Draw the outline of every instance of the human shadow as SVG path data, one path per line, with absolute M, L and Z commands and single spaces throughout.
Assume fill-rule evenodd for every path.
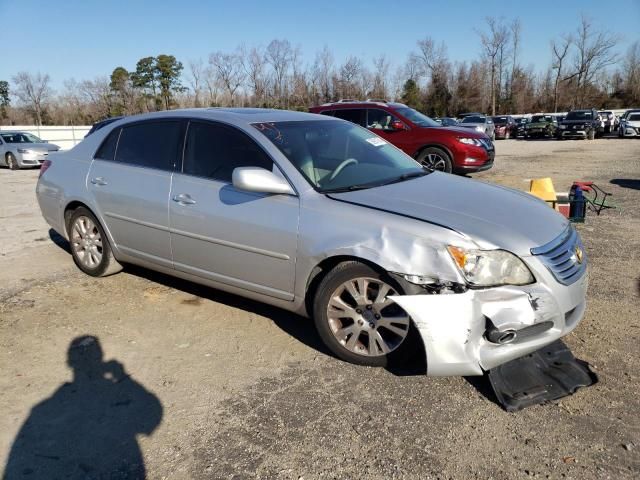
M 143 457 L 136 438 L 138 434 L 150 435 L 161 422 L 163 409 L 159 399 L 131 377 L 117 360 L 104 361 L 102 349 L 98 337 L 86 335 L 74 338 L 68 349 L 68 365 L 73 369 L 73 381 L 62 384 L 51 396 L 35 406 L 22 426 L 12 445 L 3 478 L 7 480 L 56 478 L 77 479 L 142 479 L 147 477 Z
M 609 183 L 617 185 L 623 188 L 633 189 L 636 190 L 640 190 L 640 179 L 612 179 Z

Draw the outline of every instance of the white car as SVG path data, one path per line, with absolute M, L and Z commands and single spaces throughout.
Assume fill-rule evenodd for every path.
M 631 110 L 627 111 L 621 119 L 619 125 L 618 132 L 618 136 L 622 138 L 625 137 L 636 137 L 640 136 L 640 109 L 636 110 Z

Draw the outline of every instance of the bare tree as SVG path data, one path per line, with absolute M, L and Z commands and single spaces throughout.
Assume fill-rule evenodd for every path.
M 265 70 L 266 64 L 264 53 L 260 47 L 252 47 L 248 52 L 245 46 L 240 46 L 240 52 L 242 65 L 247 79 L 248 86 L 252 90 L 254 97 L 254 104 L 259 106 L 263 104 L 266 92 L 267 82 Z
M 213 69 L 218 79 L 227 91 L 229 95 L 229 103 L 232 107 L 234 103 L 234 95 L 244 80 L 245 75 L 238 53 L 226 53 L 219 51 L 210 54 L 209 62 Z
M 619 37 L 608 32 L 595 30 L 591 22 L 587 17 L 583 15 L 575 37 L 574 43 L 576 50 L 574 58 L 574 73 L 570 76 L 575 78 L 575 94 L 574 98 L 576 106 L 584 106 L 587 87 L 592 83 L 598 73 L 617 61 L 618 56 L 614 49 L 619 41 Z
M 388 98 L 388 78 L 390 65 L 385 55 L 381 55 L 373 59 L 373 87 L 370 95 L 375 98 L 386 99 Z
M 443 68 L 447 61 L 447 52 L 444 42 L 438 45 L 429 37 L 427 37 L 417 42 L 418 48 L 418 52 L 413 54 L 414 61 L 420 66 L 422 75 L 428 77 L 432 75 L 437 71 Z
M 34 74 L 22 71 L 12 78 L 15 85 L 14 93 L 20 101 L 31 106 L 36 116 L 37 125 L 42 125 L 42 121 L 43 103 L 51 96 L 52 92 L 49 85 L 50 79 L 49 75 L 40 73 Z
M 634 105 L 640 102 L 640 41 L 635 41 L 628 49 L 624 59 L 622 67 L 623 69 L 622 76 L 624 84 L 625 95 L 625 99 L 630 105 Z
M 293 51 L 290 42 L 286 40 L 273 39 L 267 47 L 265 57 L 268 64 L 272 67 L 274 76 L 274 96 L 279 106 L 283 106 L 284 81 L 289 72 L 293 55 Z
M 552 68 L 555 72 L 554 78 L 553 95 L 553 108 L 554 112 L 558 112 L 559 96 L 559 89 L 562 76 L 564 72 L 563 68 L 566 66 L 565 62 L 570 50 L 573 40 L 571 36 L 562 36 L 559 40 L 555 40 L 551 42 L 552 60 Z
M 193 106 L 197 108 L 202 106 L 201 102 L 202 86 L 204 81 L 205 69 L 202 59 L 190 61 L 188 65 L 189 71 L 188 81 L 193 91 L 194 98 L 193 99 Z
M 363 66 L 361 61 L 358 57 L 350 56 L 346 60 L 341 66 L 339 70 L 339 76 L 338 80 L 339 84 L 339 89 L 341 98 L 362 98 L 363 96 L 358 84 L 362 71 Z
M 517 60 L 520 46 L 521 34 L 521 24 L 520 19 L 516 18 L 512 23 L 510 27 L 511 45 L 511 73 L 509 83 L 509 97 L 513 97 L 513 80 L 515 73 L 518 68 L 518 64 Z
M 496 77 L 500 59 L 499 55 L 503 50 L 509 39 L 509 31 L 505 25 L 501 22 L 492 17 L 488 17 L 486 21 L 489 28 L 489 32 L 478 32 L 483 48 L 483 52 L 490 64 L 490 87 L 491 109 L 492 115 L 496 115 Z
M 316 53 L 316 56 L 313 68 L 313 73 L 318 82 L 320 93 L 320 101 L 326 102 L 332 100 L 332 82 L 331 80 L 334 74 L 334 63 L 333 56 L 326 44 L 321 51 Z

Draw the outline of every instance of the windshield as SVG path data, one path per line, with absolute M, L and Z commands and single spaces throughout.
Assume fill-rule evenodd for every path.
M 428 173 L 415 161 L 403 152 L 364 128 L 350 123 L 339 121 L 291 121 L 293 122 L 259 123 L 252 125 L 268 138 L 302 174 L 317 191 L 325 193 L 363 189 L 403 180 Z
M 403 116 L 409 120 L 413 123 L 421 127 L 437 127 L 441 125 L 439 124 L 429 117 L 411 108 L 407 107 L 402 107 L 400 108 L 394 108 L 394 111 Z
M 508 123 L 508 117 L 504 117 L 493 117 L 493 120 L 496 125 L 503 125 Z
M 552 121 L 552 118 L 549 116 L 542 115 L 538 115 L 536 116 L 532 116 L 531 121 L 531 123 L 539 122 Z
M 485 123 L 485 117 L 483 116 L 467 116 L 462 119 L 461 123 Z
M 571 113 L 570 111 L 566 117 L 566 120 L 588 120 L 592 119 L 592 113 L 589 111 L 572 111 Z
M 630 114 L 627 119 L 630 121 L 640 121 L 640 113 L 632 113 L 634 114 Z
M 34 135 L 24 132 L 17 133 L 0 133 L 0 135 L 6 143 L 42 143 L 42 140 Z

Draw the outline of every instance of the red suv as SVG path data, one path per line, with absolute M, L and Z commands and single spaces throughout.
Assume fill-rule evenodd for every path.
M 397 103 L 370 101 L 340 101 L 310 108 L 310 112 L 333 116 L 358 124 L 371 130 L 411 156 L 431 170 L 438 170 L 446 172 L 467 173 L 486 170 L 492 167 L 495 154 L 494 144 L 486 134 L 463 128 L 443 127 L 427 116 L 403 104 Z

